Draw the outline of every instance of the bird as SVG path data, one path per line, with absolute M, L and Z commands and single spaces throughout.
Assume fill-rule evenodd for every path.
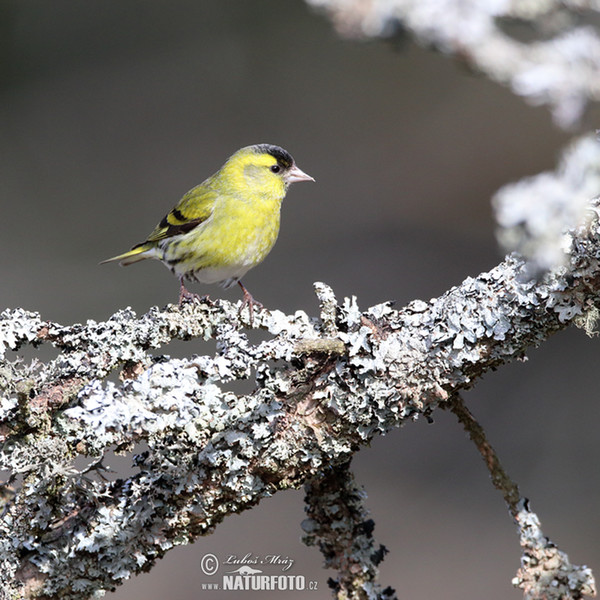
M 242 307 L 248 306 L 252 323 L 254 306 L 262 307 L 247 290 L 240 279 L 250 270 L 262 262 L 274 246 L 279 233 L 281 204 L 291 183 L 315 179 L 298 168 L 289 152 L 276 145 L 263 143 L 244 147 L 233 154 L 216 173 L 186 193 L 158 224 L 145 240 L 126 252 L 105 260 L 100 263 L 119 262 L 123 267 L 145 259 L 158 259 L 177 276 L 180 282 L 179 305 L 199 297 L 188 291 L 185 285 L 186 280 L 210 284 L 216 283 L 228 288 L 238 283 L 243 293 Z

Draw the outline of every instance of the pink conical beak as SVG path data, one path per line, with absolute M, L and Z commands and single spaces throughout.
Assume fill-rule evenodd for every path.
M 300 170 L 295 164 L 284 176 L 285 181 L 288 183 L 303 181 L 315 181 L 314 178 Z

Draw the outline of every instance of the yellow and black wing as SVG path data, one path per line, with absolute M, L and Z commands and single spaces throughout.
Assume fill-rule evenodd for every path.
M 212 214 L 218 193 L 212 189 L 205 182 L 187 192 L 178 203 L 160 222 L 144 242 L 136 245 L 129 251 L 101 262 L 101 264 L 120 260 L 123 266 L 149 258 L 145 253 L 155 247 L 158 242 L 164 239 L 189 232 L 202 223 L 209 219 Z
M 186 233 L 192 230 L 199 225 L 207 220 L 212 214 L 216 199 L 216 192 L 206 187 L 205 183 L 189 191 L 169 213 L 163 218 L 144 243 L 149 242 L 157 242 L 163 239 Z

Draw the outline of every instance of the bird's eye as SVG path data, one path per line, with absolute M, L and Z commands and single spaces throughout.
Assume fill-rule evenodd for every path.
M 281 167 L 277 164 L 276 164 L 272 166 L 271 165 L 270 170 L 274 173 L 278 173 L 281 171 Z

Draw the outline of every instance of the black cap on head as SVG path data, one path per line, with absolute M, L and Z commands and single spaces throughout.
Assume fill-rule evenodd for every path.
M 282 168 L 286 170 L 290 168 L 294 165 L 294 161 L 291 155 L 287 151 L 280 147 L 275 145 L 267 144 L 259 144 L 254 147 L 258 153 L 265 153 L 269 154 L 275 158 L 277 162 Z

